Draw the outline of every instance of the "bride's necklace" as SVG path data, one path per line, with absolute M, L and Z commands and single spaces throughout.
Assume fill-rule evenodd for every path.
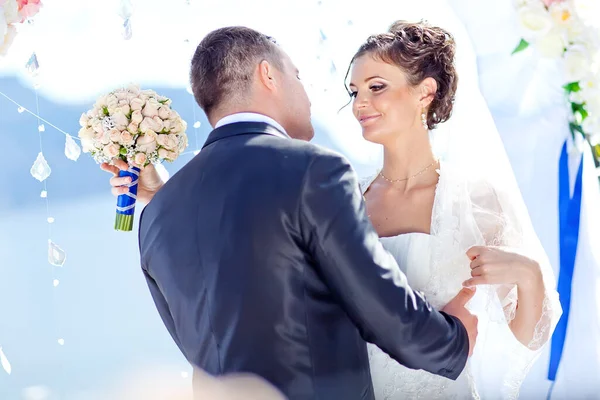
M 413 175 L 406 178 L 398 179 L 391 179 L 385 176 L 382 171 L 379 172 L 379 176 L 385 180 L 390 183 L 396 183 L 406 181 L 410 179 L 412 179 L 422 174 L 428 170 L 438 162 L 438 160 L 434 160 L 432 163 L 420 171 Z

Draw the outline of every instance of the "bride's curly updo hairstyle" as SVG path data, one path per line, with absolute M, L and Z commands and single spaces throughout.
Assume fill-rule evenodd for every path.
M 411 23 L 404 21 L 397 21 L 389 28 L 388 32 L 370 36 L 353 57 L 350 66 L 358 58 L 367 54 L 372 56 L 381 61 L 398 66 L 406 73 L 409 84 L 416 86 L 426 78 L 431 77 L 437 82 L 437 91 L 427 113 L 427 124 L 429 129 L 434 129 L 437 124 L 447 121 L 451 115 L 457 87 L 458 78 L 454 63 L 455 53 L 455 42 L 453 36 L 444 29 L 430 25 L 426 22 Z

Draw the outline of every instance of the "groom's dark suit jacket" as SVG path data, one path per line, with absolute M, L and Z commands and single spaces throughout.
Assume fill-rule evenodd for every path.
M 199 154 L 170 179 L 144 210 L 140 220 L 139 235 L 142 267 L 155 303 L 168 330 L 188 361 L 211 374 L 250 372 L 262 376 L 293 399 L 349 400 L 374 398 L 365 342 L 373 342 L 404 366 L 456 379 L 465 366 L 468 350 L 468 340 L 465 329 L 457 319 L 434 310 L 405 284 L 405 279 L 394 260 L 382 247 L 368 219 L 354 172 L 344 157 L 306 142 L 275 136 L 276 128 L 264 123 L 243 122 L 226 125 L 213 131 Z

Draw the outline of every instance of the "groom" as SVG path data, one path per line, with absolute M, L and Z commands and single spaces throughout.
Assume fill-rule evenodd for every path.
M 476 338 L 476 319 L 463 306 L 473 294 L 466 288 L 442 313 L 432 309 L 420 295 L 412 291 L 393 258 L 382 247 L 366 215 L 354 172 L 344 157 L 306 142 L 313 137 L 310 115 L 310 103 L 292 61 L 269 37 L 245 27 L 229 27 L 210 32 L 198 46 L 191 65 L 191 82 L 195 98 L 214 128 L 200 153 L 165 184 L 145 208 L 140 219 L 139 237 L 142 267 L 155 303 L 167 328 L 186 358 L 194 365 L 213 375 L 247 372 L 262 376 L 291 399 L 374 399 L 365 341 L 374 343 L 403 365 L 456 379 L 464 367 Z

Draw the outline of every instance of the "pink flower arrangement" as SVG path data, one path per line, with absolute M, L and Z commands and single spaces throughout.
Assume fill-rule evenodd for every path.
M 0 0 L 0 55 L 5 55 L 12 43 L 17 33 L 16 25 L 23 22 L 27 19 L 32 17 L 37 14 L 42 6 L 41 0 Z

